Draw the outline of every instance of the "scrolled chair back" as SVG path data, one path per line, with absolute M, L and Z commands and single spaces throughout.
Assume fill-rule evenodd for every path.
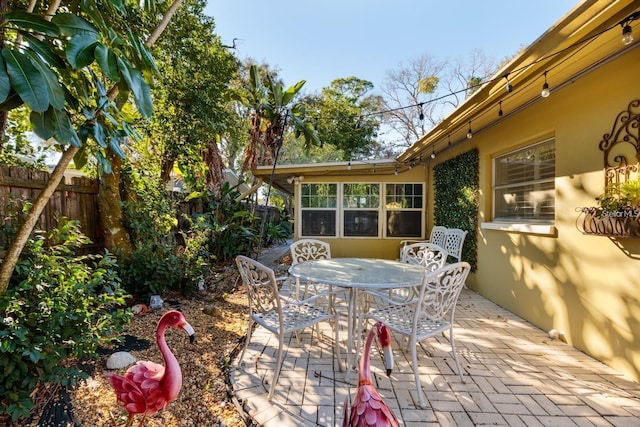
M 438 321 L 440 320 L 452 322 L 456 304 L 459 296 L 464 286 L 470 270 L 470 264 L 466 262 L 456 262 L 458 263 L 448 264 L 440 269 L 426 273 L 420 288 L 418 299 L 419 303 L 417 310 L 420 312 L 420 316 L 424 316 L 433 321 Z
M 274 310 L 281 311 L 281 305 L 274 271 L 255 260 L 244 256 L 240 255 L 236 257 L 236 263 L 248 296 L 250 314 L 257 313 L 263 314 L 268 313 Z
M 326 242 L 315 239 L 301 239 L 289 245 L 292 257 L 292 265 L 302 262 L 313 260 L 326 259 L 331 259 L 331 254 L 330 245 Z

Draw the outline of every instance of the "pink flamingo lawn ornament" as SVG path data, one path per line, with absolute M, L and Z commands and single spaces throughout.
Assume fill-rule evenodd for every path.
M 364 427 L 368 426 L 385 427 L 398 427 L 399 423 L 392 409 L 388 407 L 372 383 L 370 367 L 370 350 L 375 334 L 383 350 L 387 375 L 391 373 L 393 365 L 393 356 L 390 345 L 391 337 L 388 328 L 381 322 L 376 322 L 368 334 L 360 360 L 358 385 L 350 414 L 348 408 L 348 396 L 345 401 L 342 427 Z
M 192 343 L 195 337 L 195 332 L 182 313 L 173 309 L 165 313 L 159 321 L 156 331 L 157 344 L 164 360 L 165 366 L 149 361 L 141 361 L 127 370 L 124 376 L 116 374 L 106 374 L 116 393 L 118 403 L 123 405 L 129 416 L 126 426 L 130 426 L 135 415 L 144 414 L 138 426 L 142 426 L 146 418 L 167 407 L 179 394 L 182 384 L 182 375 L 179 364 L 166 343 L 164 334 L 167 327 L 182 328 L 189 336 Z

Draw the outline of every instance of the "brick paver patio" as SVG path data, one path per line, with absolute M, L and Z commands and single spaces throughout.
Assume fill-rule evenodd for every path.
M 393 408 L 402 426 L 482 426 L 487 425 L 522 426 L 640 426 L 640 385 L 561 341 L 550 339 L 546 333 L 466 288 L 457 304 L 455 337 L 465 380 L 461 382 L 455 372 L 448 339 L 443 336 L 420 343 L 419 360 L 422 385 L 428 408 L 419 408 L 406 341 L 393 340 L 395 367 L 390 377 L 385 375 L 379 351 L 373 349 L 371 363 L 374 380 L 379 391 L 389 406 Z M 354 397 L 357 383 L 356 373 L 347 384 L 333 357 L 331 325 L 322 324 L 323 340 L 319 342 L 309 329 L 300 335 L 301 345 L 297 345 L 295 336 L 287 337 L 288 345 L 281 374 L 273 401 L 267 401 L 268 384 L 274 369 L 277 339 L 259 326 L 254 333 L 242 365 L 234 367 L 231 379 L 235 396 L 246 412 L 258 425 L 267 427 L 310 426 L 341 426 L 344 396 Z M 346 330 L 341 325 L 341 341 L 346 337 Z

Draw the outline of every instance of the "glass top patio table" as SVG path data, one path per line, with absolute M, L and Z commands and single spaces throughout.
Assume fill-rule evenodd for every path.
M 291 275 L 300 279 L 349 289 L 348 312 L 348 331 L 345 380 L 349 380 L 350 372 L 356 367 L 350 361 L 354 346 L 354 331 L 357 339 L 355 359 L 359 355 L 360 336 L 357 332 L 361 324 L 358 311 L 358 290 L 386 289 L 415 286 L 420 285 L 425 273 L 424 267 L 392 260 L 368 258 L 330 258 L 332 259 L 312 260 L 296 264 L 290 267 L 289 271 Z M 343 365 L 339 362 L 341 371 Z
M 333 258 L 329 259 L 307 261 L 293 265 L 289 270 L 290 274 L 301 279 L 336 286 L 350 288 L 355 287 L 361 289 L 383 289 L 413 286 L 420 284 L 425 273 L 423 267 L 392 260 L 368 258 Z

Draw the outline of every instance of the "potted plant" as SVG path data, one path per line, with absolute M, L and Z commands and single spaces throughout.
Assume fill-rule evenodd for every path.
M 586 215 L 583 224 L 584 231 L 588 234 L 608 235 L 624 237 L 640 237 L 640 177 L 620 183 L 613 184 L 608 187 L 604 194 L 596 198 L 599 206 L 594 208 L 588 208 L 584 211 Z

